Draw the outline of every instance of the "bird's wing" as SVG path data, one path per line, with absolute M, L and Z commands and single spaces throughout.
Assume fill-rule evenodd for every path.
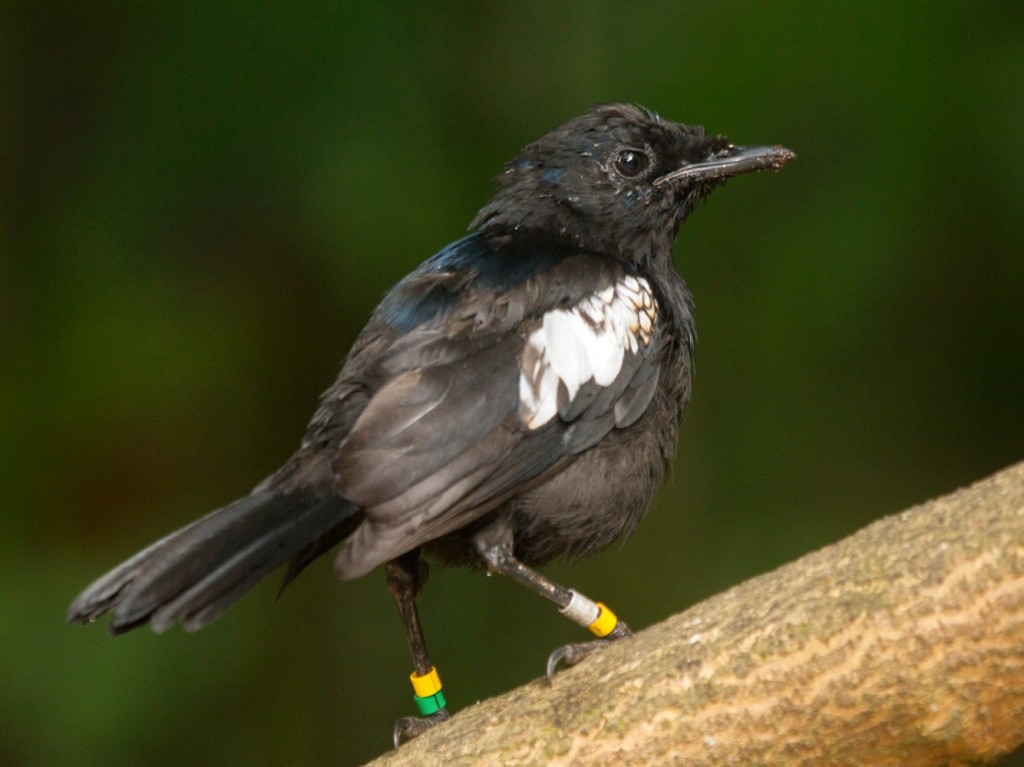
M 366 519 L 340 552 L 337 568 L 343 577 L 357 577 L 379 564 L 464 525 L 599 442 L 611 429 L 628 427 L 644 413 L 657 384 L 660 331 L 657 301 L 650 285 L 613 260 L 591 254 L 567 254 L 515 279 L 493 279 L 487 260 L 469 264 L 427 264 L 400 284 L 382 305 L 364 333 L 372 339 L 358 345 L 342 376 L 361 375 L 372 394 L 333 458 L 336 491 L 362 507 Z

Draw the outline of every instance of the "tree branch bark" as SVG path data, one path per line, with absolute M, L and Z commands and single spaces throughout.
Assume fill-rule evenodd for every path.
M 714 597 L 606 649 L 556 676 L 553 688 L 540 680 L 462 711 L 451 720 L 372 764 L 399 765 L 705 765 L 974 765 L 987 763 L 1024 743 L 1024 466 L 1024 462 L 963 490 L 877 522 L 842 541 Z

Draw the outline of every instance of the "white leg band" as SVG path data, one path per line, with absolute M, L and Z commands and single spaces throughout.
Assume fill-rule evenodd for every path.
M 575 590 L 570 589 L 572 595 L 570 603 L 559 611 L 578 624 L 583 627 L 588 628 L 598 619 L 600 609 L 597 604 Z

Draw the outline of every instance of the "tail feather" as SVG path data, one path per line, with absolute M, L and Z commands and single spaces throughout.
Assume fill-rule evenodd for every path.
M 286 493 L 270 490 L 258 492 L 215 511 L 148 547 L 89 586 L 69 607 L 68 620 L 87 623 L 108 612 L 114 612 L 110 629 L 115 635 L 150 621 L 157 632 L 180 620 L 188 630 L 194 630 L 213 620 L 272 570 L 297 557 L 328 535 L 337 543 L 359 524 L 358 508 L 348 501 L 337 497 L 319 498 L 310 491 Z
M 291 560 L 280 585 L 278 596 L 282 593 L 289 584 L 311 563 L 325 553 L 329 551 L 353 532 L 354 528 L 349 519 L 345 519 L 324 535 L 308 545 L 294 556 Z
M 150 619 L 153 631 L 161 632 L 177 621 L 182 621 L 187 630 L 195 630 L 216 618 L 239 597 L 251 588 L 268 573 L 293 558 L 308 545 L 310 539 L 317 540 L 336 525 L 340 504 L 351 506 L 349 502 L 334 498 L 329 498 L 314 506 L 293 516 L 285 523 L 249 543 L 213 569 L 199 581 L 154 611 Z

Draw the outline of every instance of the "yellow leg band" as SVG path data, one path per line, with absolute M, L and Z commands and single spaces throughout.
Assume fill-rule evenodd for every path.
M 597 602 L 600 611 L 597 618 L 588 627 L 591 632 L 598 637 L 602 638 L 610 634 L 614 629 L 618 622 L 617 616 L 603 603 Z
M 442 687 L 441 682 L 436 667 L 432 666 L 430 672 L 422 676 L 418 675 L 415 671 L 409 676 L 416 695 L 423 698 L 427 698 L 439 692 Z M 614 625 L 614 615 L 613 617 L 613 627 Z

